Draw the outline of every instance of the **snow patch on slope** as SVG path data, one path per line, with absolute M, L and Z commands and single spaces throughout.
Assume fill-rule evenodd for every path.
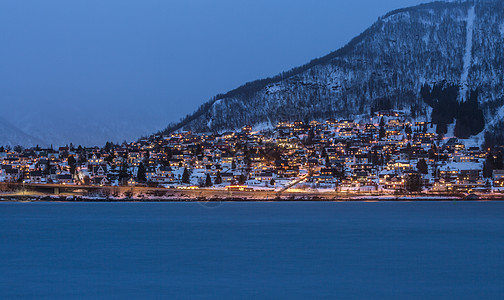
M 429 33 L 426 33 L 422 38 L 423 42 L 427 45 L 428 45 L 430 41 L 430 37 Z
M 485 132 L 486 131 L 482 131 L 482 132 L 475 136 L 471 136 L 469 139 L 465 139 L 463 140 L 466 147 L 480 147 L 483 145 L 485 138 L 484 136 Z
M 463 70 L 460 81 L 461 87 L 460 91 L 459 96 L 460 101 L 464 101 L 466 99 L 466 95 L 468 88 L 468 84 L 467 82 L 471 65 L 472 57 L 473 32 L 474 26 L 474 21 L 476 16 L 475 13 L 475 7 L 473 6 L 468 10 L 466 33 L 466 40 L 465 53 L 463 59 Z
M 455 138 L 454 130 L 455 128 L 456 123 L 455 122 L 453 123 L 448 125 L 447 132 L 444 136 L 447 138 Z
M 212 113 L 215 114 L 217 109 L 219 109 L 219 107 L 220 107 L 222 103 L 222 99 L 218 99 L 220 100 L 216 100 L 212 105 Z
M 458 139 L 463 142 L 466 147 L 480 147 L 484 142 L 484 138 L 485 130 L 480 133 L 467 139 Z M 446 135 L 445 133 L 445 138 L 457 138 L 454 133 L 455 131 L 456 122 L 453 123 L 448 125 L 448 129 Z
M 272 93 L 280 92 L 282 90 L 279 84 L 272 84 L 274 85 L 270 85 L 266 87 L 267 92 Z
M 261 123 L 256 124 L 253 126 L 253 130 L 256 131 L 269 130 L 274 128 L 275 126 L 270 122 L 263 122 Z

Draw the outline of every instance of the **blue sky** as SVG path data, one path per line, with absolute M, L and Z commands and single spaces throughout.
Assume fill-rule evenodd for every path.
M 0 8 L 0 98 L 5 108 L 0 116 L 15 122 L 16 113 L 7 113 L 28 107 L 44 116 L 61 116 L 71 114 L 119 118 L 133 116 L 153 128 L 162 127 L 192 111 L 215 94 L 225 92 L 248 81 L 274 75 L 337 49 L 368 27 L 380 16 L 391 10 L 426 2 L 416 0 L 290 1 L 188 0 L 184 1 L 154 0 L 55 0 L 35 1 L 1 0 Z

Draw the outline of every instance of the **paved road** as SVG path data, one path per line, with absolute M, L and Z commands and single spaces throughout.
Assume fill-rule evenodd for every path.
M 17 189 L 17 193 L 11 195 L 20 195 L 20 191 L 23 189 L 26 196 L 58 195 L 63 196 L 92 196 L 106 198 L 124 198 L 147 199 L 152 198 L 168 200 L 261 200 L 344 200 L 382 200 L 403 198 L 408 199 L 420 198 L 443 199 L 463 199 L 467 194 L 428 193 L 420 194 L 387 194 L 379 192 L 371 193 L 324 192 L 310 191 L 305 192 L 301 191 L 286 191 L 282 192 L 271 190 L 235 191 L 212 189 L 178 189 L 145 187 L 137 186 L 133 187 L 129 186 L 114 187 L 110 186 L 86 186 L 55 184 L 10 184 L 11 188 Z M 486 199 L 503 199 L 502 194 L 481 194 L 479 198 Z

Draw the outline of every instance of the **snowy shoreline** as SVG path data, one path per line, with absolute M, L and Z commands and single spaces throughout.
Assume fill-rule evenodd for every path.
M 299 196 L 282 196 L 273 198 L 249 197 L 154 197 L 144 198 L 140 197 L 124 198 L 73 196 L 62 196 L 52 195 L 38 196 L 0 195 L 0 202 L 191 202 L 204 203 L 227 202 L 385 202 L 389 201 L 400 202 L 439 201 L 439 202 L 450 201 L 503 201 L 504 197 L 488 196 L 467 197 L 453 196 L 433 196 L 423 195 L 419 196 L 403 195 L 362 196 L 336 197 L 327 197 L 327 195 L 319 194 L 321 195 Z

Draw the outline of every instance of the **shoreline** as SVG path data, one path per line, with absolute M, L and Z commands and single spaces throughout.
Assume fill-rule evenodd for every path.
M 300 191 L 248 190 L 197 189 L 158 188 L 144 187 L 130 187 L 126 186 L 118 187 L 100 186 L 48 185 L 13 185 L 9 190 L 5 189 L 0 193 L 0 201 L 11 201 L 26 202 L 30 201 L 67 202 L 191 202 L 267 202 L 275 201 L 284 202 L 297 202 L 301 201 L 312 202 L 328 201 L 333 202 L 349 202 L 410 201 L 504 201 L 504 193 L 475 191 L 465 192 L 434 192 L 428 191 L 412 193 L 404 192 L 393 193 L 380 191 L 364 192 L 318 191 L 314 190 Z
M 467 197 L 450 197 L 428 196 L 407 196 L 403 195 L 399 196 L 378 196 L 374 197 L 366 196 L 358 196 L 345 198 L 333 197 L 335 198 L 321 197 L 291 197 L 287 198 L 283 197 L 271 198 L 255 198 L 233 197 L 219 198 L 215 197 L 211 198 L 199 197 L 191 198 L 193 197 L 175 198 L 171 197 L 165 198 L 117 198 L 95 197 L 70 196 L 54 195 L 28 195 L 24 196 L 16 195 L 0 195 L 0 202 L 63 202 L 67 203 L 76 202 L 88 202 L 119 203 L 132 202 L 130 203 L 143 202 L 149 203 L 156 202 L 176 202 L 211 203 L 234 202 L 445 202 L 450 201 L 477 202 L 504 201 L 503 197 L 477 197 L 473 198 Z

